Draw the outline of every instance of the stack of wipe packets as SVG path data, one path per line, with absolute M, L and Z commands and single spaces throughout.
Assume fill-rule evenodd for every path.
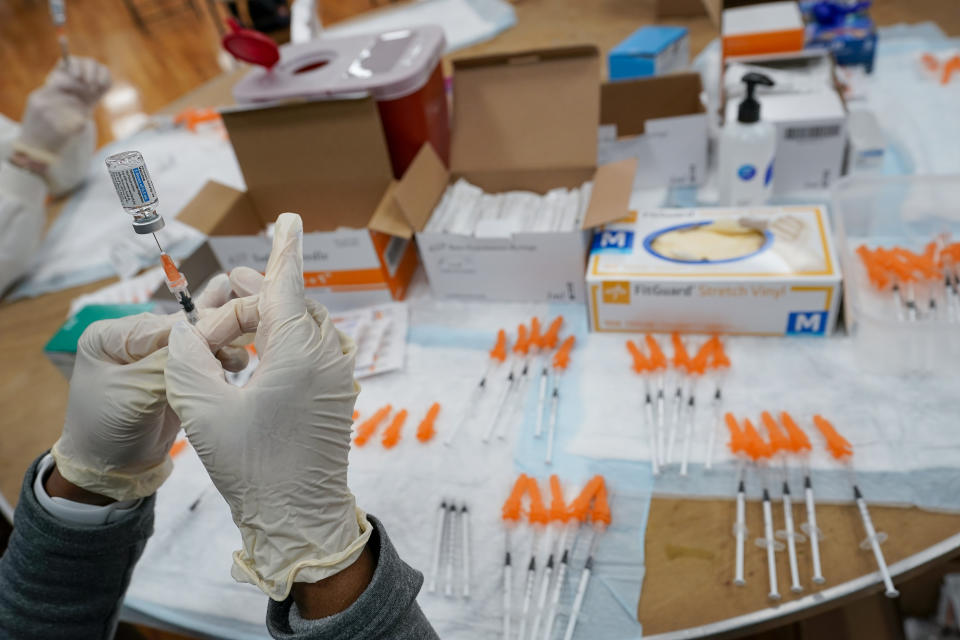
M 581 229 L 592 190 L 592 182 L 586 182 L 581 187 L 570 190 L 563 188 L 552 189 L 543 195 L 527 191 L 510 191 L 491 195 L 462 178 L 447 188 L 423 231 L 429 232 L 488 237 L 500 237 L 519 232 L 567 232 Z
M 357 346 L 354 376 L 358 379 L 382 373 L 402 369 L 404 362 L 408 321 L 408 307 L 406 303 L 394 302 L 335 313 L 331 313 L 331 320 L 336 328 L 354 340 Z M 236 386 L 244 386 L 256 369 L 259 362 L 256 351 L 249 345 L 250 359 L 248 366 L 240 372 L 226 372 L 227 381 Z

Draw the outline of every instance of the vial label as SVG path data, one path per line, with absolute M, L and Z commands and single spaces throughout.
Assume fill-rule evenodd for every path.
M 136 208 L 157 202 L 158 198 L 154 186 L 144 165 L 132 168 L 111 168 L 110 173 L 116 192 L 123 208 Z

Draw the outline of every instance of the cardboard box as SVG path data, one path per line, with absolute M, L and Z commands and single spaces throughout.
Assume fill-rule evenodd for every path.
M 774 165 L 773 192 L 778 195 L 799 195 L 822 192 L 843 175 L 847 116 L 844 103 L 835 90 L 826 89 L 818 92 L 786 94 L 764 94 L 760 99 L 762 120 L 773 123 L 777 130 L 777 135 Z M 738 99 L 730 99 L 726 106 L 726 121 L 736 120 Z
M 590 321 L 593 331 L 616 332 L 672 331 L 759 335 L 828 335 L 835 325 L 840 299 L 841 277 L 824 206 L 795 206 L 742 209 L 655 209 L 642 211 L 596 232 L 586 274 Z M 756 252 L 736 259 L 709 263 L 681 261 L 658 254 L 653 245 L 660 233 L 731 219 L 738 220 L 746 217 L 770 225 L 763 233 L 763 243 Z
M 588 230 L 626 215 L 636 162 L 630 159 L 597 167 L 597 125 L 599 121 L 600 54 L 594 46 L 572 46 L 560 48 L 454 60 L 454 111 L 450 171 L 445 168 L 429 146 L 422 149 L 396 193 L 410 226 L 417 231 L 417 243 L 432 290 L 437 297 L 469 300 L 516 301 L 584 301 L 583 271 L 588 247 Z M 506 237 L 478 237 L 422 231 L 448 183 L 461 177 L 493 194 L 514 189 L 544 193 L 556 187 L 574 188 L 591 179 L 594 187 L 581 231 L 567 232 L 516 233 Z
M 682 73 L 663 77 L 604 84 L 601 89 L 599 156 L 598 162 L 602 164 L 628 158 L 637 159 L 637 170 L 633 184 L 634 188 L 701 185 L 707 172 L 708 125 L 706 111 L 700 99 L 702 87 L 699 73 Z
M 690 53 L 688 29 L 684 27 L 662 26 L 643 26 L 613 48 L 608 55 L 608 76 L 610 80 L 623 80 L 667 74 L 685 69 L 689 66 Z
M 376 104 L 371 98 L 354 99 L 304 102 L 263 107 L 226 109 L 222 115 L 247 186 L 246 193 L 215 182 L 208 183 L 177 217 L 209 236 L 208 244 L 225 270 L 242 265 L 265 271 L 272 243 L 264 232 L 281 212 L 292 211 L 301 215 L 304 225 L 304 275 L 307 295 L 334 310 L 376 304 L 403 298 L 418 261 L 411 231 L 394 193 L 408 179 L 409 171 L 400 182 L 394 181 Z
M 798 4 L 794 1 L 780 1 L 725 9 L 722 14 L 721 38 L 722 36 L 723 57 L 753 55 L 799 51 L 804 48 L 805 26 Z
M 680 18 L 690 18 L 704 16 L 708 16 L 714 25 L 719 25 L 723 3 L 722 0 L 656 0 L 654 9 L 656 21 L 661 21 L 665 19 Z

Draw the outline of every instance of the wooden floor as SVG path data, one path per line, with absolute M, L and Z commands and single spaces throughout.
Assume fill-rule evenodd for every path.
M 122 0 L 72 0 L 67 3 L 69 44 L 74 55 L 90 56 L 107 63 L 115 79 L 114 87 L 96 114 L 101 144 L 129 133 L 142 123 L 145 117 L 191 89 L 216 76 L 230 63 L 220 51 L 218 34 L 206 0 L 194 0 L 196 11 L 187 0 L 130 0 L 138 6 L 166 7 L 166 13 L 146 20 L 146 29 L 138 28 Z M 521 0 L 515 4 L 519 24 L 493 41 L 476 46 L 457 55 L 555 45 L 572 42 L 592 42 L 607 50 L 639 25 L 654 21 L 654 0 Z M 37 86 L 57 61 L 59 53 L 45 0 L 0 0 L 0 113 L 19 121 L 29 92 Z M 960 35 L 960 2 L 956 0 L 877 0 L 873 11 L 879 24 L 935 20 L 949 35 Z M 377 4 L 386 4 L 385 0 L 328 0 L 322 3 L 325 23 L 332 23 Z M 692 49 L 695 54 L 716 35 L 713 25 L 705 18 L 671 21 L 690 27 Z

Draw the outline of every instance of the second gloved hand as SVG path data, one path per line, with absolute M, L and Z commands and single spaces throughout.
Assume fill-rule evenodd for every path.
M 93 59 L 72 57 L 68 67 L 61 61 L 49 75 L 44 85 L 30 94 L 22 121 L 20 138 L 14 147 L 38 156 L 45 156 L 50 163 L 71 136 L 79 132 L 89 119 L 98 101 L 111 86 L 111 76 L 107 68 Z
M 169 331 L 184 314 L 160 315 L 144 313 L 137 315 L 94 323 L 87 328 L 79 340 L 63 434 L 53 446 L 52 453 L 60 473 L 67 481 L 81 488 L 117 500 L 146 497 L 154 493 L 171 471 L 172 464 L 168 453 L 180 427 L 179 420 L 167 403 L 164 377 Z M 197 298 L 197 306 L 201 313 L 200 326 L 210 338 L 211 346 L 229 369 L 237 371 L 247 365 L 246 351 L 241 347 L 227 346 L 238 332 L 237 319 L 246 315 L 241 308 L 250 302 L 249 298 L 231 300 L 230 281 L 222 274 L 215 277 Z
M 237 308 L 254 312 L 258 318 L 240 317 L 237 328 L 258 323 L 255 344 L 261 362 L 246 386 L 240 389 L 225 382 L 221 364 L 212 355 L 202 330 L 180 322 L 171 333 L 166 374 L 167 397 L 215 485 L 226 500 L 242 536 L 242 549 L 234 553 L 233 578 L 256 585 L 275 600 L 285 600 L 295 582 L 310 583 L 325 579 L 354 564 L 367 542 L 372 528 L 346 484 L 353 411 L 358 389 L 353 376 L 356 346 L 336 329 L 324 308 L 304 298 L 301 219 L 296 214 L 283 214 L 277 220 L 272 251 L 254 311 L 249 305 Z

